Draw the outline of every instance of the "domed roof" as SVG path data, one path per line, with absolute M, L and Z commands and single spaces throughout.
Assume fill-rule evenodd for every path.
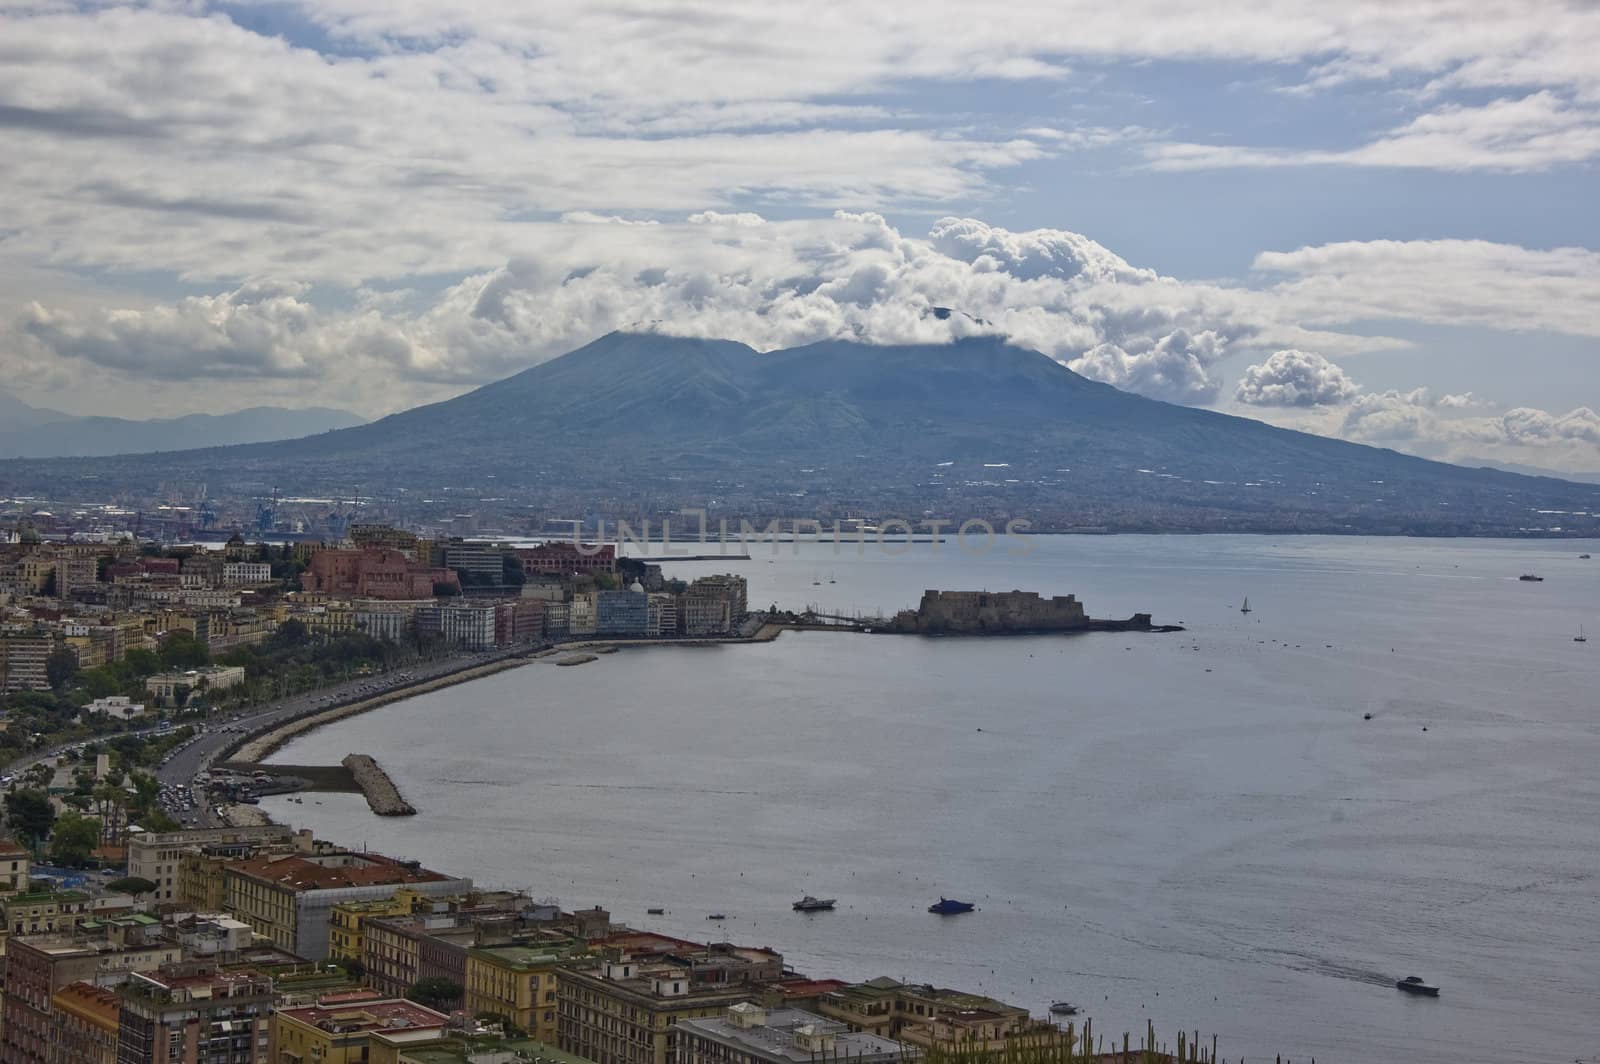
M 633 592 L 638 592 L 642 593 L 645 589 L 640 581 L 636 580 L 629 585 L 629 590 Z

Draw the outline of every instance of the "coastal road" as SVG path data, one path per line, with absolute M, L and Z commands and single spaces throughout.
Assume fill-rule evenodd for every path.
M 162 802 L 167 811 L 187 827 L 211 827 L 221 825 L 203 791 L 192 793 L 192 803 L 178 800 L 176 789 L 179 785 L 193 787 L 195 779 L 221 760 L 224 751 L 232 749 L 252 737 L 295 718 L 375 696 L 398 691 L 472 667 L 528 653 L 529 647 L 461 655 L 406 667 L 390 673 L 360 678 L 242 711 L 212 717 L 196 737 L 173 752 L 155 772 L 163 788 Z

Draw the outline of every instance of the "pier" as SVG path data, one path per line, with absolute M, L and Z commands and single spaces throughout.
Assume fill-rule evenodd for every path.
M 362 754 L 347 754 L 340 763 L 351 773 L 373 812 L 380 816 L 403 816 L 414 815 L 418 811 L 403 799 L 394 783 L 371 756 Z

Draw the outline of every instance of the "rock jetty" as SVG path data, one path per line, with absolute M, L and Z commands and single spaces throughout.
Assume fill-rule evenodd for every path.
M 360 754 L 348 754 L 340 762 L 348 769 L 367 800 L 372 811 L 378 816 L 401 816 L 414 815 L 418 811 L 402 798 L 393 782 L 371 756 Z

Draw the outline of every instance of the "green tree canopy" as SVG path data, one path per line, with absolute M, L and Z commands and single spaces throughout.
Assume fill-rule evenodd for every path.
M 16 790 L 6 797 L 6 810 L 7 822 L 12 832 L 17 838 L 32 841 L 39 841 L 48 835 L 56 819 L 54 810 L 45 791 L 31 788 Z
M 136 897 L 153 892 L 158 889 L 158 884 L 142 877 L 132 876 L 127 876 L 105 883 L 106 889 L 110 891 L 130 894 Z
M 78 866 L 86 862 L 90 854 L 100 844 L 101 832 L 100 825 L 96 820 L 71 812 L 63 812 L 56 821 L 48 852 L 51 860 L 57 863 L 70 866 Z
M 164 669 L 183 669 L 194 668 L 207 664 L 210 658 L 209 649 L 206 644 L 196 639 L 194 635 L 186 631 L 171 632 L 162 642 L 158 654 L 161 665 Z
M 445 977 L 431 976 L 417 980 L 406 993 L 406 997 L 423 1005 L 441 1011 L 448 1011 L 459 1005 L 463 990 L 463 986 Z
M 46 661 L 46 676 L 51 688 L 57 692 L 62 691 L 79 672 L 78 657 L 70 650 L 63 647 L 51 652 Z

